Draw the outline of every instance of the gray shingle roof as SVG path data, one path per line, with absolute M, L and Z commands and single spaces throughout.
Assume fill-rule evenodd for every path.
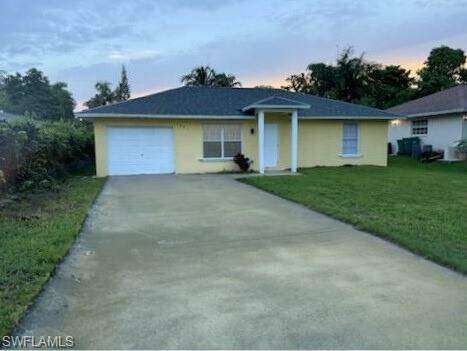
M 467 112 L 467 85 L 463 84 L 414 100 L 391 108 L 386 111 L 407 116 L 423 116 L 436 115 L 457 112 Z
M 77 117 L 121 116 L 130 115 L 135 117 L 154 116 L 160 115 L 165 116 L 238 116 L 252 114 L 252 112 L 242 112 L 243 108 L 260 100 L 275 97 L 275 102 L 280 103 L 279 98 L 294 100 L 299 103 L 310 105 L 305 109 L 299 109 L 298 113 L 300 117 L 357 118 L 370 118 L 391 119 L 397 117 L 394 114 L 373 108 L 319 97 L 311 95 L 277 89 L 257 88 L 222 88 L 200 87 L 181 87 L 111 105 L 103 106 L 76 113 Z

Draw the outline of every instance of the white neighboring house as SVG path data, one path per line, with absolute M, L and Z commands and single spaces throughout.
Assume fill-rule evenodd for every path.
M 467 84 L 462 84 L 391 108 L 386 111 L 406 117 L 398 119 L 392 121 L 388 130 L 388 140 L 392 145 L 392 149 L 395 154 L 398 151 L 397 140 L 408 137 L 416 136 L 420 138 L 422 145 L 432 145 L 434 150 L 443 150 L 445 153 L 445 159 L 455 159 L 456 155 L 453 152 L 453 147 L 458 140 L 467 139 Z
M 3 111 L 4 110 L 0 110 L 0 122 L 5 121 L 11 121 L 23 118 L 21 115 L 19 115 Z

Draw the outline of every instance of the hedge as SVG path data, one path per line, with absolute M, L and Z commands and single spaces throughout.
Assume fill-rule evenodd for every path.
M 94 156 L 94 140 L 91 126 L 84 122 L 75 121 L 71 122 L 60 121 L 56 122 L 44 122 L 32 120 L 22 120 L 11 122 L 0 122 L 0 189 L 4 191 L 11 188 L 25 190 L 37 187 L 48 187 L 58 179 L 62 178 L 71 172 L 88 167 L 93 164 Z

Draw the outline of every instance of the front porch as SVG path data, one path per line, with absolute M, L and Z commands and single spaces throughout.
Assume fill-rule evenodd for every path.
M 280 171 L 289 168 L 292 174 L 297 173 L 298 163 L 298 110 L 311 107 L 309 105 L 293 100 L 277 97 L 272 97 L 267 99 L 259 101 L 244 108 L 243 111 L 254 111 L 256 118 L 258 151 L 257 160 L 258 162 L 257 169 L 260 174 L 265 174 L 265 171 Z

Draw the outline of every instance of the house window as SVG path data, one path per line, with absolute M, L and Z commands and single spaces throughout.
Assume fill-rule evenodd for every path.
M 343 134 L 342 155 L 357 155 L 358 153 L 359 135 L 358 126 L 357 122 L 345 122 L 343 125 Z
M 203 158 L 232 158 L 237 154 L 241 152 L 242 145 L 241 144 L 241 126 L 239 125 L 228 124 L 222 125 L 207 124 L 203 126 Z
M 428 128 L 428 124 L 426 119 L 422 119 L 420 120 L 413 120 L 412 123 L 412 134 L 415 135 L 427 135 Z

